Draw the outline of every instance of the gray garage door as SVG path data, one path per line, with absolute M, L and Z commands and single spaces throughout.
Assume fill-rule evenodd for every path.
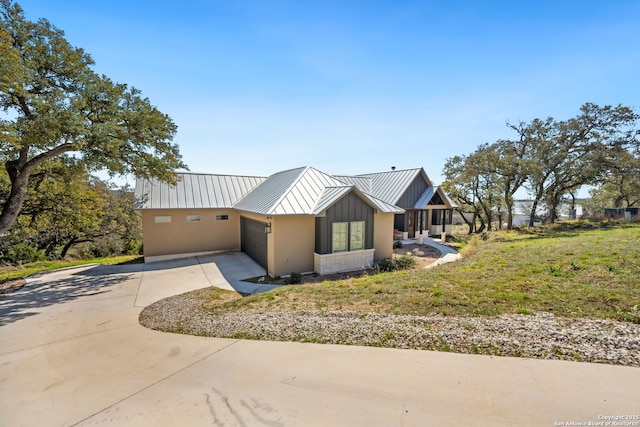
M 241 217 L 241 251 L 248 255 L 260 265 L 266 269 L 267 269 L 267 235 L 265 231 L 266 224 L 262 222 L 256 221 L 245 217 Z

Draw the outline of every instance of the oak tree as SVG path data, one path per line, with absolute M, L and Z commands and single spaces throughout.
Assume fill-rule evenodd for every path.
M 28 195 L 29 182 L 33 173 L 42 165 L 60 156 L 69 156 L 79 161 L 87 171 L 108 170 L 111 174 L 122 175 L 130 174 L 140 177 L 152 177 L 175 183 L 175 169 L 185 168 L 178 147 L 172 140 L 177 128 L 173 121 L 150 103 L 137 89 L 115 82 L 93 70 L 94 61 L 83 49 L 73 46 L 66 40 L 63 32 L 44 19 L 33 22 L 27 20 L 21 7 L 9 0 L 0 0 L 0 111 L 0 160 L 4 165 L 10 181 L 10 188 L 7 194 L 1 194 L 0 235 L 8 231 L 17 217 Z

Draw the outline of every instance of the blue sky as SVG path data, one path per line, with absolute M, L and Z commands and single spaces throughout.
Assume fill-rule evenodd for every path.
M 634 1 L 352 1 L 322 1 L 112 0 L 106 1 L 66 0 L 18 0 L 30 20 L 45 17 L 66 33 L 68 41 L 93 55 L 96 70 L 116 81 L 133 85 L 180 126 L 176 138 L 186 163 L 195 172 L 268 176 L 277 171 L 310 165 L 329 173 L 352 174 L 423 166 L 434 182 L 442 182 L 442 168 L 447 158 L 472 152 L 479 144 L 516 136 L 504 123 L 550 116 L 560 119 L 572 118 L 584 103 L 637 106 L 640 93 L 640 2 Z

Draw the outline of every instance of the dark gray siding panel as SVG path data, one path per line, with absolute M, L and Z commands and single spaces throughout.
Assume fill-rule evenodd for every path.
M 417 202 L 428 187 L 427 183 L 423 179 L 422 175 L 418 175 L 408 187 L 404 194 L 400 198 L 396 204 L 398 206 L 405 209 L 410 209 L 414 207 L 416 202 Z
M 328 222 L 326 217 L 316 217 L 316 226 L 315 233 L 316 237 L 315 244 L 315 252 L 319 254 L 324 254 L 329 253 L 329 245 L 327 237 L 326 239 L 327 233 Z
M 328 231 L 328 220 L 326 216 L 324 217 L 316 217 L 316 233 L 315 252 L 319 254 L 326 254 L 331 252 L 329 243 L 331 238 L 330 234 Z
M 316 252 L 320 254 L 332 253 L 332 224 L 335 222 L 365 221 L 365 248 L 369 249 L 373 248 L 373 231 L 374 213 L 373 208 L 368 205 L 352 192 L 340 200 L 326 211 L 326 216 L 322 217 L 316 218 Z
M 267 269 L 267 236 L 265 230 L 266 224 L 262 222 L 257 221 L 241 216 L 241 251 L 248 255 L 261 266 Z
M 394 216 L 394 229 L 396 229 L 400 231 L 405 231 L 405 214 L 397 214 L 395 215 Z

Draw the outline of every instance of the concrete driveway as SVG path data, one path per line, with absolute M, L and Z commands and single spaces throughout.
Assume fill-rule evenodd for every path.
M 192 260 L 154 265 L 98 266 L 55 272 L 32 278 L 23 290 L 0 302 L 0 426 L 24 426 L 111 425 L 118 426 L 472 426 L 553 426 L 555 422 L 598 422 L 600 417 L 640 413 L 637 389 L 640 379 L 640 369 L 594 364 L 478 356 L 434 352 L 295 343 L 279 343 L 184 336 L 151 331 L 137 324 L 141 307 L 158 298 L 209 285 L 225 276 L 234 281 L 232 272 L 241 260 L 226 267 L 214 257 L 205 264 Z

